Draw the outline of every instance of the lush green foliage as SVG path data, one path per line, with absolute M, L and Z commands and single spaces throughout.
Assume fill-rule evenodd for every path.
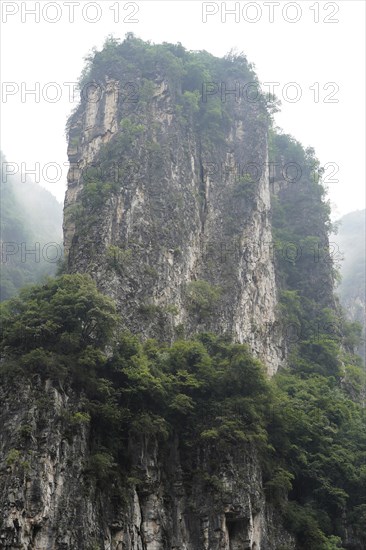
M 42 372 L 46 375 L 58 380 L 67 374 L 70 369 L 77 371 L 82 378 L 84 371 L 90 372 L 104 362 L 102 352 L 109 341 L 117 319 L 113 303 L 107 298 L 97 292 L 94 282 L 88 276 L 78 275 L 65 275 L 56 279 L 50 279 L 42 286 L 31 286 L 20 291 L 19 296 L 1 304 L 2 330 L 1 351 L 7 361 L 4 366 L 13 369 L 24 368 L 30 372 Z
M 308 376 L 288 370 L 281 373 L 275 377 L 274 383 L 278 392 L 274 402 L 272 423 L 269 429 L 271 441 L 276 451 L 276 459 L 280 461 L 283 469 L 292 475 L 292 486 L 289 493 L 290 505 L 284 508 L 284 512 L 298 536 L 300 547 L 304 549 L 314 547 L 314 531 L 323 531 L 317 537 L 319 548 L 329 548 L 322 545 L 323 535 L 336 535 L 344 537 L 344 527 L 349 518 L 364 502 L 366 492 L 365 461 L 366 454 L 365 411 L 362 406 L 352 401 L 350 397 L 333 378 L 314 374 Z M 280 496 L 270 482 L 269 486 L 276 499 Z M 283 489 L 282 481 L 277 489 Z
M 129 469 L 128 448 L 131 438 L 158 438 L 163 446 L 178 436 L 183 464 L 189 479 L 202 481 L 208 474 L 197 469 L 195 459 L 197 447 L 216 450 L 207 483 L 218 492 L 220 484 L 215 470 L 223 459 L 255 444 L 263 466 L 267 497 L 283 514 L 287 525 L 296 534 L 299 549 L 317 548 L 324 550 L 340 548 L 337 537 L 343 537 L 346 523 L 353 525 L 359 539 L 365 541 L 364 524 L 359 519 L 365 511 L 366 477 L 366 417 L 361 404 L 364 381 L 362 370 L 350 361 L 343 365 L 339 363 L 337 341 L 333 338 L 305 346 L 300 353 L 294 355 L 292 368 L 283 371 L 269 381 L 261 364 L 252 358 L 246 347 L 209 334 L 202 334 L 192 341 L 180 340 L 169 346 L 149 340 L 142 344 L 136 336 L 120 332 L 112 302 L 97 292 L 95 285 L 88 276 L 66 275 L 40 286 L 22 291 L 19 297 L 3 303 L 2 376 L 39 375 L 73 386 L 84 393 L 80 408 L 68 421 L 73 434 L 81 424 L 90 424 L 95 444 L 85 472 L 102 485 L 120 479 L 122 484 L 139 483 L 139 473 Z M 296 296 L 286 297 L 296 306 Z
M 274 404 L 273 424 L 269 428 L 277 459 L 281 461 L 281 475 L 278 483 L 269 482 L 269 489 L 276 499 L 281 501 L 281 491 L 286 484 L 286 472 L 291 475 L 290 503 L 283 509 L 289 528 L 296 534 L 299 548 L 340 548 L 335 535 L 344 538 L 347 523 L 353 524 L 358 510 L 362 510 L 366 492 L 364 464 L 366 455 L 365 422 L 365 373 L 360 361 L 353 353 L 360 336 L 359 326 L 347 322 L 333 295 L 333 285 L 337 277 L 335 256 L 327 238 L 332 227 L 330 220 L 330 208 L 325 198 L 326 191 L 322 183 L 322 171 L 312 149 L 305 149 L 290 136 L 270 130 L 270 159 L 275 168 L 271 179 L 277 188 L 273 203 L 274 249 L 280 293 L 280 314 L 286 333 L 286 344 L 291 351 L 288 369 L 280 372 L 273 380 L 277 392 Z M 299 170 L 295 178 L 285 177 L 285 166 L 294 165 Z M 366 531 L 358 526 L 356 530 L 359 539 L 365 543 Z
M 282 276 L 282 285 L 286 288 L 299 291 L 301 296 L 323 303 L 328 303 L 333 287 L 330 275 L 333 262 L 332 252 L 329 248 L 328 233 L 331 228 L 330 217 L 330 206 L 326 199 L 326 190 L 321 182 L 322 170 L 312 148 L 305 149 L 293 137 L 270 130 L 270 162 L 273 168 L 272 180 L 283 188 L 273 198 L 273 223 L 275 234 L 275 251 L 279 269 Z

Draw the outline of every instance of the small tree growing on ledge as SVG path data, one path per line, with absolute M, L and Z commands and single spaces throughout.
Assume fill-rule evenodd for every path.
M 221 292 L 221 287 L 211 285 L 208 281 L 201 280 L 189 282 L 187 291 L 188 297 L 188 310 L 195 315 L 201 320 L 207 319 L 214 311 L 217 304 L 220 298 Z

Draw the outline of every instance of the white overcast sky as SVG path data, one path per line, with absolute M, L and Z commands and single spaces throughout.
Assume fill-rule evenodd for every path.
M 1 76 L 2 80 L 1 117 L 1 147 L 9 162 L 23 163 L 28 171 L 39 166 L 40 182 L 62 202 L 65 190 L 67 167 L 65 124 L 69 114 L 76 104 L 70 101 L 68 83 L 77 81 L 84 64 L 83 57 L 95 46 L 100 49 L 108 33 L 122 39 L 126 32 L 134 32 L 138 37 L 158 43 L 163 41 L 180 42 L 189 50 L 204 49 L 220 57 L 233 48 L 243 51 L 254 64 L 261 83 L 280 83 L 274 90 L 282 103 L 281 113 L 276 115 L 276 124 L 307 146 L 313 146 L 322 164 L 327 166 L 328 188 L 335 218 L 353 210 L 365 208 L 365 1 L 342 0 L 337 2 L 293 1 L 222 2 L 137 0 L 133 2 L 111 1 L 9 1 L 1 0 Z M 286 99 L 286 89 L 291 100 L 296 89 L 289 83 L 294 83 L 302 95 L 296 103 Z M 24 93 L 38 86 L 40 91 L 40 98 Z M 48 167 L 50 162 L 62 166 L 62 173 Z M 52 103 L 56 89 L 62 96 Z M 39 22 L 32 12 L 39 12 Z M 72 10 L 75 21 L 70 22 Z M 56 83 L 53 88 L 46 85 Z

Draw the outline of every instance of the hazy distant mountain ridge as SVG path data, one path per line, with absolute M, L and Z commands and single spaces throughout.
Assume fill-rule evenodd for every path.
M 2 170 L 1 189 L 1 275 L 0 297 L 2 301 L 14 295 L 20 288 L 26 284 L 39 282 L 43 276 L 55 274 L 58 259 L 61 258 L 62 206 L 50 192 L 28 179 L 24 182 L 19 174 L 6 176 L 6 170 Z M 1 167 L 6 161 L 5 157 L 1 151 Z
M 338 234 L 333 236 L 332 240 L 337 244 L 340 254 L 343 259 L 340 264 L 340 269 L 342 280 L 337 290 L 342 304 L 350 320 L 359 322 L 363 325 L 365 333 L 365 302 L 366 304 L 365 289 L 366 284 L 365 275 L 365 250 L 366 210 L 358 210 L 347 214 L 341 218 L 339 227 Z

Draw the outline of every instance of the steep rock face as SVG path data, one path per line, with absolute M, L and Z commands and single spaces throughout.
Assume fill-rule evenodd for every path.
M 139 483 L 131 482 L 128 489 L 105 482 L 97 484 L 89 474 L 90 462 L 89 426 L 75 421 L 78 402 L 75 393 L 57 388 L 49 381 L 42 382 L 36 377 L 31 385 L 19 384 L 14 399 L 14 387 L 5 384 L 1 391 L 0 419 L 3 433 L 0 450 L 0 488 L 2 497 L 0 503 L 0 546 L 5 549 L 50 550 L 172 550 L 241 550 L 245 549 L 278 550 L 281 546 L 292 549 L 294 542 L 278 525 L 278 519 L 274 511 L 266 506 L 262 488 L 261 474 L 255 450 L 251 448 L 244 454 L 228 458 L 220 467 L 219 475 L 211 478 L 214 449 L 197 449 L 195 468 L 203 474 L 194 478 L 187 477 L 187 466 L 181 460 L 178 440 L 158 444 L 155 440 L 137 439 L 129 445 L 128 458 L 139 478 Z
M 70 168 L 65 205 L 64 240 L 69 272 L 89 272 L 102 290 L 116 300 L 124 324 L 133 332 L 169 340 L 182 333 L 187 336 L 202 330 L 231 334 L 238 342 L 248 342 L 253 352 L 264 361 L 270 374 L 276 371 L 283 358 L 283 344 L 276 325 L 277 296 L 271 245 L 270 200 L 268 170 L 267 124 L 263 106 L 245 99 L 228 98 L 232 122 L 222 128 L 223 136 L 199 128 L 192 113 L 182 114 L 178 89 L 162 76 L 156 75 L 150 85 L 148 98 L 129 103 L 121 92 L 122 82 L 108 80 L 98 88 L 98 99 L 85 97 L 71 121 L 69 150 Z M 216 292 L 216 298 L 200 285 L 205 280 Z M 135 86 L 143 91 L 143 80 L 135 75 Z M 102 195 L 109 185 L 114 191 Z M 98 199 L 91 195 L 92 184 Z
M 87 516 L 88 506 L 81 494 L 80 478 L 86 453 L 87 439 L 85 430 L 80 431 L 77 438 L 72 438 L 71 433 L 66 434 L 63 428 L 63 415 L 72 410 L 71 399 L 57 390 L 49 383 L 45 385 L 35 379 L 33 383 L 28 385 L 18 384 L 16 397 L 2 388 L 1 395 L 1 418 L 2 432 L 0 453 L 1 467 L 0 484 L 1 488 L 0 541 L 1 548 L 43 549 L 50 548 L 77 548 L 77 540 L 82 540 L 81 532 Z

